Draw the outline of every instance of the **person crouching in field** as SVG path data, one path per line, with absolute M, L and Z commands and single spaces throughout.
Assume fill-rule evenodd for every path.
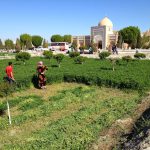
M 9 62 L 8 65 L 5 70 L 6 74 L 6 77 L 4 77 L 4 80 L 8 82 L 10 84 L 14 83 L 15 81 L 13 73 L 13 69 L 12 62 Z
M 44 66 L 42 61 L 38 62 L 37 66 L 38 80 L 38 84 L 39 88 L 43 89 L 46 88 L 46 80 L 45 71 L 48 70 L 47 66 Z

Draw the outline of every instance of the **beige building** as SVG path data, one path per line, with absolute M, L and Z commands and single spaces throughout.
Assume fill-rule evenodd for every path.
M 150 29 L 148 30 L 142 34 L 142 36 L 145 35 L 146 36 L 150 36 Z
M 117 43 L 118 37 L 118 33 L 114 31 L 113 30 L 113 24 L 109 18 L 106 17 L 100 21 L 98 25 L 99 26 L 95 26 L 91 27 L 91 38 L 93 42 L 97 44 L 98 48 L 102 49 L 106 49 L 109 48 L 110 45 L 115 44 Z
M 109 49 L 109 48 L 112 44 L 116 44 L 118 39 L 118 33 L 115 31 L 113 31 L 113 24 L 110 19 L 109 19 L 106 17 L 100 21 L 98 25 L 99 26 L 95 26 L 91 27 L 91 37 L 90 35 L 76 36 L 72 36 L 72 42 L 75 42 L 76 43 L 78 48 L 81 46 L 90 45 L 91 42 L 95 43 L 96 45 L 97 43 L 97 47 L 101 49 Z
M 77 44 L 77 48 L 81 47 L 86 45 L 86 46 L 90 45 L 91 41 L 91 36 L 89 35 L 85 35 L 81 36 L 72 36 L 72 44 L 73 42 Z

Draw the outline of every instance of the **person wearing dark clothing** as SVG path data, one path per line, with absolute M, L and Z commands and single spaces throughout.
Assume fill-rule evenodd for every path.
M 43 89 L 46 88 L 46 80 L 45 71 L 48 70 L 47 66 L 45 66 L 44 67 L 43 62 L 39 61 L 41 62 L 38 62 L 37 70 L 38 76 L 38 84 L 39 88 Z
M 113 44 L 112 49 L 113 54 L 116 54 L 114 53 L 118 54 L 117 47 L 118 46 L 114 45 Z

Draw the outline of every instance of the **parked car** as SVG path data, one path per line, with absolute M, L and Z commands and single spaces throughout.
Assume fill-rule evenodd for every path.
M 44 51 L 49 49 L 47 48 L 43 48 L 42 46 L 38 46 L 40 47 L 34 49 L 37 51 Z

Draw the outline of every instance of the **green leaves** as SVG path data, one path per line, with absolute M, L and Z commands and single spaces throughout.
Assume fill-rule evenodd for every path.
M 62 54 L 57 54 L 53 56 L 54 60 L 55 58 L 57 62 L 59 67 L 60 67 L 60 64 L 64 58 L 64 55 Z
M 32 44 L 37 48 L 39 46 L 41 46 L 43 38 L 41 36 L 35 35 L 36 36 L 32 36 Z
M 12 40 L 8 39 L 6 40 L 5 41 L 5 47 L 7 50 L 14 49 L 14 45 Z
M 101 60 L 106 59 L 106 57 L 110 56 L 111 53 L 107 52 L 101 52 L 100 54 L 99 52 L 99 57 Z
M 121 47 L 121 43 L 127 43 L 133 48 L 140 48 L 141 46 L 141 36 L 140 29 L 138 27 L 130 26 L 129 27 L 123 28 L 123 29 L 119 31 L 119 44 Z
M 31 41 L 32 43 L 32 37 L 30 35 L 25 33 L 25 34 L 20 35 L 20 40 L 22 45 L 22 49 L 27 49 L 32 47 Z
M 53 55 L 52 51 L 44 51 L 43 54 L 45 58 L 50 60 L 53 56 Z
M 15 57 L 16 59 L 16 61 L 21 61 L 25 62 L 25 61 L 30 59 L 31 55 L 27 52 L 19 52 L 21 53 L 17 53 Z

